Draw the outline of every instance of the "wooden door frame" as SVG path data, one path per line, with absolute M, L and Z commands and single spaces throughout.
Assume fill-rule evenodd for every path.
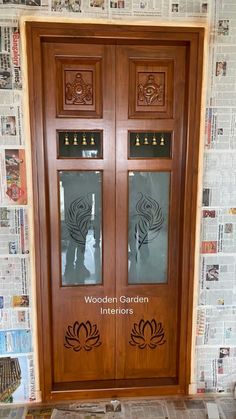
M 203 27 L 170 27 L 123 25 L 117 24 L 65 23 L 29 21 L 26 25 L 30 119 L 32 160 L 32 168 L 34 211 L 35 256 L 38 332 L 39 374 L 43 401 L 56 401 L 77 398 L 133 396 L 179 394 L 186 394 L 190 383 L 191 373 L 192 318 L 193 312 L 194 270 L 195 251 L 199 150 L 202 84 L 204 31 Z M 50 350 L 51 322 L 50 315 L 50 291 L 49 282 L 50 278 L 49 263 L 49 241 L 45 247 L 42 237 L 46 238 L 49 227 L 47 213 L 47 194 L 45 154 L 43 139 L 44 134 L 43 111 L 42 48 L 42 42 L 62 40 L 66 42 L 75 42 L 81 39 L 91 44 L 97 41 L 127 43 L 146 43 L 164 45 L 175 43 L 187 46 L 188 55 L 187 72 L 188 76 L 185 103 L 185 135 L 187 139 L 186 162 L 186 179 L 184 187 L 184 194 L 183 240 L 182 269 L 182 290 L 186 303 L 185 307 L 181 309 L 181 316 L 184 320 L 184 335 L 186 339 L 186 350 L 184 354 L 185 371 L 181 371 L 179 382 L 174 385 L 155 387 L 117 388 L 105 388 L 73 390 L 68 387 L 68 391 L 57 391 L 53 390 Z M 183 353 L 178 359 L 183 361 Z

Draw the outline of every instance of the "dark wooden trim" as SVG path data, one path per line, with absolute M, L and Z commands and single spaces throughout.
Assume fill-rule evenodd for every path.
M 193 290 L 196 223 L 199 150 L 199 133 L 201 106 L 204 28 L 139 26 L 131 25 L 99 24 L 75 23 L 26 22 L 29 92 L 30 118 L 32 145 L 32 158 L 35 240 L 37 244 L 35 250 L 38 329 L 38 341 L 40 382 L 43 400 L 54 400 L 69 399 L 81 397 L 116 397 L 117 389 L 110 388 L 93 390 L 68 391 L 52 390 L 52 369 L 50 359 L 50 349 L 49 342 L 45 335 L 50 336 L 52 327 L 49 308 L 50 292 L 49 282 L 46 287 L 42 278 L 46 278 L 50 281 L 49 253 L 49 246 L 43 247 L 41 238 L 48 232 L 46 193 L 42 191 L 42 185 L 46 188 L 44 163 L 45 155 L 44 145 L 42 139 L 44 135 L 43 114 L 42 45 L 45 41 L 56 42 L 59 38 L 65 42 L 72 42 L 77 41 L 89 43 L 101 42 L 105 43 L 124 44 L 129 43 L 169 45 L 174 42 L 179 45 L 186 45 L 188 52 L 188 64 L 186 69 L 188 73 L 188 88 L 186 94 L 186 130 L 183 134 L 187 136 L 186 165 L 187 176 L 184 187 L 185 199 L 183 206 L 183 239 L 185 251 L 182 255 L 182 273 L 183 277 L 182 294 L 186 296 L 187 305 L 181 307 L 181 317 L 187 327 L 183 330 L 185 351 L 180 347 L 179 364 L 186 365 L 186 371 L 181 371 L 179 384 L 173 385 L 156 387 L 130 388 L 120 388 L 119 396 L 133 396 L 179 394 L 187 393 L 190 381 L 192 329 Z

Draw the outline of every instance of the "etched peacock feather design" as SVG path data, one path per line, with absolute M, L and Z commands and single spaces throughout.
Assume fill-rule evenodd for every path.
M 164 217 L 160 206 L 158 202 L 150 196 L 139 192 L 140 197 L 137 202 L 136 207 L 136 220 L 134 230 L 135 240 L 137 244 L 137 253 L 143 245 L 148 244 L 157 238 L 159 231 L 162 229 L 164 221 Z
M 66 212 L 65 221 L 68 231 L 71 237 L 76 243 L 80 245 L 85 246 L 86 242 L 86 238 L 88 231 L 91 226 L 91 214 L 92 210 L 91 197 L 88 193 L 88 195 L 79 197 L 73 201 L 71 203 L 68 208 Z

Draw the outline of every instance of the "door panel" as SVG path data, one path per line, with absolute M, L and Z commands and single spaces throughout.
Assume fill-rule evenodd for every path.
M 51 338 L 53 374 L 53 383 L 59 383 L 85 380 L 114 379 L 115 363 L 115 317 L 109 316 L 104 322 L 100 310 L 105 304 L 94 304 L 95 299 L 114 298 L 115 292 L 115 189 L 115 163 L 114 142 L 115 130 L 115 105 L 113 69 L 115 64 L 114 52 L 111 46 L 95 45 L 75 45 L 47 43 L 43 47 L 44 67 L 45 116 L 45 141 L 47 165 L 49 222 L 50 228 L 50 280 L 52 337 Z M 88 158 L 88 150 L 93 151 L 92 137 L 97 141 L 96 132 L 100 132 L 101 136 L 103 158 Z M 63 139 L 64 132 L 64 146 L 58 150 L 71 149 L 61 158 L 58 154 L 57 139 Z M 80 141 L 81 158 L 73 158 L 73 149 L 77 148 Z M 85 137 L 81 140 L 80 132 Z M 110 308 L 115 306 L 112 302 Z
M 116 224 L 117 262 L 117 296 L 138 297 L 139 302 L 126 304 L 127 308 L 133 307 L 133 315 L 117 317 L 117 348 L 119 355 L 116 361 L 117 376 L 128 378 L 162 377 L 177 378 L 177 373 L 180 324 L 179 308 L 181 304 L 180 295 L 181 288 L 180 267 L 181 237 L 180 233 L 182 194 L 182 165 L 184 101 L 185 79 L 185 47 L 151 46 L 117 46 L 116 144 L 117 168 L 116 174 L 117 196 Z M 153 138 L 165 138 L 165 132 L 171 132 L 171 156 L 167 158 L 145 158 L 145 147 L 162 147 L 161 142 L 153 146 Z M 127 147 L 130 130 L 140 135 L 139 157 L 144 149 L 143 159 L 128 159 Z M 129 195 L 134 203 L 130 209 L 133 214 L 133 221 L 128 220 L 127 208 L 130 204 Z M 132 263 L 134 271 L 130 279 Z M 127 224 L 130 228 L 127 236 Z M 158 263 L 162 265 L 158 270 Z

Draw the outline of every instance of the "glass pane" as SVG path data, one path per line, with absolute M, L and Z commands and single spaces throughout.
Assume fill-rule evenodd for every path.
M 61 255 L 62 285 L 93 284 L 100 284 L 102 281 L 102 234 L 101 222 L 102 216 L 102 177 L 101 172 L 95 171 L 59 171 L 60 191 L 60 210 L 61 242 Z
M 170 172 L 129 172 L 129 236 L 128 251 L 129 259 L 128 268 L 128 283 L 163 283 L 167 282 L 168 251 L 168 228 L 169 206 L 169 196 Z
M 140 132 L 134 131 L 136 132 L 129 132 L 129 158 L 171 158 L 171 132 L 165 132 L 162 133 L 158 132 Z

